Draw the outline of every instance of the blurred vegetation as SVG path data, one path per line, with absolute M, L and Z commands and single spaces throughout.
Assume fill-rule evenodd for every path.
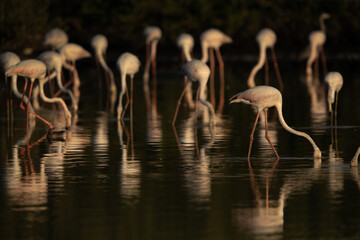
M 357 51 L 360 37 L 360 1 L 356 0 L 232 0 L 225 1 L 221 0 L 121 0 L 116 1 L 106 0 L 9 0 L 0 2 L 0 47 L 1 52 L 8 50 L 14 51 L 21 55 L 25 48 L 33 48 L 35 53 L 45 49 L 42 44 L 45 33 L 56 26 L 65 30 L 68 34 L 70 41 L 78 43 L 89 49 L 89 41 L 94 34 L 101 33 L 105 34 L 109 41 L 109 49 L 139 53 L 143 54 L 144 44 L 143 29 L 149 25 L 158 25 L 163 30 L 163 37 L 160 43 L 165 53 L 177 50 L 175 44 L 177 36 L 183 32 L 190 32 L 197 42 L 201 32 L 211 27 L 219 28 L 234 39 L 232 49 L 240 54 L 258 52 L 255 40 L 256 33 L 262 28 L 270 26 L 278 35 L 277 51 L 294 52 L 300 51 L 307 45 L 309 32 L 319 28 L 318 16 L 323 12 L 331 13 L 331 18 L 327 20 L 327 44 L 332 51 Z

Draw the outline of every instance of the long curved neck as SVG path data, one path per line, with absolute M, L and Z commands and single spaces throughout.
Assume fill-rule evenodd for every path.
M 206 42 L 202 42 L 201 44 L 202 50 L 202 57 L 201 61 L 204 63 L 206 63 L 208 61 L 209 57 L 208 52 L 208 48 L 209 48 L 207 43 Z
M 65 114 L 65 115 L 67 122 L 67 126 L 70 126 L 71 124 L 71 114 L 67 107 L 67 106 L 62 98 L 54 97 L 56 98 L 50 98 L 46 97 L 45 93 L 44 92 L 44 83 L 45 83 L 44 79 L 39 79 L 40 91 L 40 95 L 44 102 L 55 103 L 55 102 L 59 103 L 63 107 Z M 70 120 L 70 124 L 69 123 Z M 70 116 L 70 119 L 69 118 Z
M 255 85 L 256 85 L 254 80 L 255 76 L 257 73 L 263 66 L 265 62 L 266 54 L 266 47 L 264 45 L 260 45 L 260 50 L 258 62 L 253 68 L 249 76 L 247 83 L 250 88 L 255 87 Z
M 312 144 L 314 151 L 314 155 L 320 151 L 318 147 L 310 136 L 307 134 L 306 133 L 295 130 L 288 126 L 283 117 L 282 108 L 282 104 L 277 104 L 276 107 L 278 111 L 279 120 L 281 125 L 288 131 L 296 135 L 301 136 L 305 138 Z
M 207 101 L 205 97 L 206 95 L 206 87 L 207 81 L 199 81 L 199 100 L 202 104 L 206 106 L 210 112 L 211 117 L 210 122 L 210 124 L 215 125 L 216 121 L 216 117 L 214 109 L 211 103 Z
M 312 65 L 315 60 L 318 56 L 318 52 L 317 50 L 318 46 L 312 42 L 311 41 L 310 50 L 310 56 L 308 57 L 306 71 L 308 75 L 312 74 Z
M 109 90 L 116 92 L 116 85 L 114 79 L 114 75 L 112 71 L 108 65 L 107 64 L 104 58 L 104 55 L 100 52 L 96 54 L 99 60 L 100 64 L 105 70 L 107 72 L 108 72 L 110 79 L 111 89 Z
M 325 19 L 322 17 L 321 16 L 319 20 L 320 24 L 320 30 L 325 33 L 326 32 Z
M 158 40 L 153 40 L 151 43 L 151 50 L 150 55 L 151 53 L 150 58 L 151 62 L 152 61 L 154 60 L 156 56 L 157 48 Z
M 191 53 L 191 51 L 189 47 L 187 46 L 183 46 L 183 51 L 186 61 L 188 62 L 192 60 Z

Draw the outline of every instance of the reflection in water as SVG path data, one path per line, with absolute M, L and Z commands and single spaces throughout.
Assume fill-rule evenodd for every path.
M 47 201 L 47 177 L 45 173 L 45 165 L 44 161 L 40 161 L 39 169 L 34 167 L 34 163 L 31 157 L 31 152 L 30 150 L 32 146 L 28 141 L 33 133 L 34 127 L 30 127 L 29 130 L 28 135 L 16 142 L 13 147 L 13 157 L 12 162 L 9 163 L 6 169 L 7 189 L 10 204 L 15 210 L 27 211 L 29 218 L 36 218 L 36 211 L 42 211 L 47 209 L 46 205 Z M 45 140 L 42 137 L 39 141 Z M 34 142 L 36 145 L 38 142 Z
M 108 139 L 108 114 L 105 112 L 99 112 L 99 116 L 96 119 L 96 132 L 94 138 L 94 150 L 96 153 L 98 159 L 108 159 L 109 140 Z
M 279 195 L 280 195 L 278 200 L 269 200 L 269 190 L 272 178 L 273 178 L 274 172 L 278 164 L 279 160 L 276 160 L 272 167 L 266 174 L 266 192 L 265 199 L 261 199 L 261 194 L 258 186 L 255 181 L 255 177 L 251 166 L 249 163 L 249 172 L 251 187 L 255 197 L 256 208 L 240 208 L 232 210 L 233 220 L 236 225 L 246 229 L 256 234 L 262 235 L 269 234 L 275 235 L 282 234 L 283 230 L 284 218 L 284 213 L 285 201 L 287 197 L 286 193 L 284 188 L 281 189 Z
M 339 157 L 335 156 L 339 153 L 335 150 L 332 144 L 330 144 L 329 147 L 329 184 L 330 192 L 336 196 L 340 196 L 341 195 L 344 188 L 344 179 L 342 165 L 343 167 L 343 159 Z
M 206 127 L 202 128 L 203 133 L 203 137 L 207 139 L 207 143 L 203 144 L 198 150 L 198 139 L 196 134 L 197 128 L 194 129 L 193 125 L 195 116 L 195 113 L 191 113 L 191 117 L 187 118 L 183 123 L 180 130 L 181 132 L 178 141 L 179 150 L 184 161 L 184 170 L 185 186 L 188 191 L 191 201 L 198 203 L 208 202 L 210 200 L 211 192 L 210 158 L 207 153 L 207 150 L 213 145 L 215 138 L 215 128 Z M 174 128 L 175 137 L 177 137 L 176 129 Z
M 140 161 L 134 159 L 134 154 L 133 150 L 129 159 L 128 152 L 128 143 L 124 145 L 124 125 L 118 120 L 118 134 L 122 152 L 121 157 L 121 162 L 119 171 L 120 179 L 120 192 L 123 199 L 125 199 L 128 204 L 135 204 L 139 198 L 140 194 L 140 184 L 141 166 Z

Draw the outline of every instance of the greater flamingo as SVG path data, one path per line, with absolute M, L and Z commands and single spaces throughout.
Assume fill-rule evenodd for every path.
M 114 75 L 111 69 L 107 64 L 105 59 L 107 47 L 108 47 L 108 41 L 105 35 L 101 34 L 96 34 L 98 35 L 93 36 L 91 40 L 91 44 L 93 48 L 94 49 L 96 62 L 99 63 L 110 78 L 110 85 L 109 89 L 110 93 L 115 93 L 115 95 L 117 90 L 116 85 L 114 79 Z M 107 76 L 106 74 L 106 79 L 108 79 Z
M 63 106 L 67 123 L 67 127 L 71 127 L 71 114 L 68 110 L 66 105 L 61 98 L 54 98 L 50 99 L 45 96 L 43 89 L 43 84 L 48 80 L 45 78 L 46 72 L 46 65 L 42 62 L 38 60 L 34 59 L 25 60 L 21 61 L 17 64 L 6 71 L 6 76 L 11 76 L 16 75 L 21 76 L 26 78 L 30 78 L 31 82 L 28 99 L 31 99 L 31 95 L 33 86 L 35 79 L 39 79 L 40 87 L 40 94 L 42 98 L 45 102 L 58 102 Z M 35 114 L 38 118 L 45 122 L 53 130 L 53 125 L 41 117 Z M 28 100 L 27 109 L 27 120 L 29 113 L 29 102 Z M 24 88 L 24 95 L 27 87 L 27 81 Z M 24 108 L 21 103 L 22 110 Z
M 144 33 L 146 40 L 146 61 L 144 73 L 144 81 L 147 82 L 149 78 L 150 64 L 152 65 L 152 72 L 153 76 L 156 76 L 156 61 L 157 49 L 157 45 L 162 35 L 162 32 L 160 28 L 156 26 L 149 26 L 144 29 Z
M 53 49 L 51 50 L 57 50 L 68 42 L 68 37 L 64 30 L 63 30 L 59 28 L 54 28 L 47 32 L 44 38 L 44 44 L 45 46 L 49 46 Z
M 61 91 L 65 92 L 66 93 L 70 96 L 72 103 L 72 108 L 76 113 L 78 109 L 78 105 L 76 100 L 71 90 L 67 89 L 63 86 L 61 77 L 62 73 L 62 69 L 63 61 L 61 56 L 59 53 L 51 51 L 45 51 L 38 56 L 37 59 L 45 63 L 46 66 L 49 73 L 51 72 L 53 73 L 49 76 L 50 80 L 55 74 L 56 76 L 57 83 Z
M 310 46 L 310 53 L 307 61 L 306 70 L 308 80 L 309 82 L 312 78 L 313 71 L 312 70 L 312 64 L 316 61 L 315 69 L 316 77 L 317 79 L 318 75 L 318 65 L 317 60 L 319 56 L 319 52 L 321 52 L 322 56 L 322 62 L 324 75 L 326 75 L 327 71 L 326 62 L 325 51 L 324 53 L 323 45 L 325 44 L 326 38 L 326 29 L 324 21 L 329 18 L 330 18 L 330 15 L 326 13 L 322 13 L 319 18 L 320 24 L 320 30 L 318 30 L 311 32 L 309 36 Z
M 76 61 L 80 59 L 85 58 L 91 57 L 91 54 L 81 46 L 75 43 L 67 43 L 59 49 L 59 51 L 62 57 L 63 61 L 63 66 L 67 69 L 72 73 L 72 77 L 68 84 L 71 84 L 73 81 L 73 92 L 76 98 L 78 98 L 80 94 L 79 92 L 79 88 L 81 84 L 75 64 Z M 67 87 L 67 83 L 65 86 Z
M 258 62 L 253 68 L 249 76 L 247 83 L 249 88 L 255 87 L 255 83 L 254 79 L 257 72 L 264 66 L 266 58 L 266 49 L 269 48 L 271 49 L 274 67 L 275 69 L 281 92 L 283 88 L 283 84 L 281 78 L 275 53 L 274 46 L 276 42 L 277 38 L 275 32 L 269 28 L 265 28 L 260 31 L 259 32 L 256 37 L 256 41 L 258 42 L 260 50 L 260 53 Z M 266 71 L 265 76 L 265 82 L 267 86 L 268 84 L 268 65 L 266 60 L 265 71 Z
M 235 95 L 230 99 L 230 103 L 238 103 L 242 102 L 250 105 L 255 107 L 258 111 L 252 131 L 250 137 L 250 141 L 248 153 L 248 161 L 250 161 L 250 156 L 253 139 L 253 137 L 259 117 L 261 112 L 264 111 L 265 115 L 265 137 L 274 151 L 279 160 L 279 156 L 276 150 L 272 144 L 267 132 L 267 116 L 268 108 L 272 107 L 276 107 L 278 113 L 278 117 L 281 124 L 287 131 L 296 135 L 301 136 L 305 138 L 312 144 L 314 151 L 314 160 L 321 160 L 321 152 L 311 137 L 307 134 L 293 129 L 288 126 L 283 117 L 282 110 L 282 96 L 279 90 L 273 87 L 269 86 L 256 86 L 258 87 L 251 88 L 243 92 L 241 92 Z
M 194 39 L 190 34 L 186 33 L 182 33 L 177 39 L 177 46 L 181 49 L 182 63 L 188 62 L 192 60 L 192 55 L 191 55 L 193 47 L 194 47 Z M 185 86 L 187 82 L 188 82 L 186 90 L 185 98 L 188 105 L 190 109 L 193 109 L 195 105 L 193 100 L 192 93 L 192 85 L 191 80 L 189 83 L 186 79 L 186 76 L 184 76 L 184 80 Z
M 207 107 L 211 114 L 210 121 L 210 126 L 215 126 L 216 120 L 215 112 L 211 103 L 206 100 L 205 95 L 206 85 L 208 81 L 210 74 L 210 69 L 206 64 L 199 60 L 193 60 L 186 63 L 181 67 L 180 74 L 186 75 L 189 81 L 195 82 L 199 82 L 198 88 L 196 96 L 195 109 L 195 122 L 197 118 L 197 105 L 196 103 L 198 98 L 203 105 Z M 187 85 L 178 100 L 176 110 L 173 118 L 172 125 L 174 126 L 183 95 L 184 95 L 186 90 Z
M 335 122 L 336 123 L 337 114 L 338 96 L 339 92 L 341 89 L 343 85 L 343 79 L 342 75 L 338 72 L 330 72 L 326 74 L 325 79 L 325 84 L 328 88 L 328 94 L 327 98 L 329 111 L 331 114 L 331 124 L 333 120 L 333 114 L 332 105 L 334 102 L 336 97 L 334 116 Z
M 130 91 L 131 95 L 130 102 L 130 110 L 131 120 L 133 117 L 132 109 L 133 99 L 133 80 L 134 76 L 139 70 L 141 64 L 138 58 L 133 54 L 127 52 L 122 54 L 121 54 L 117 60 L 117 67 L 120 73 L 121 77 L 121 91 L 119 95 L 119 99 L 117 111 L 118 115 L 117 114 L 117 119 L 122 119 L 124 115 L 125 111 L 126 108 L 129 102 L 129 97 L 128 95 L 126 106 L 125 105 L 124 110 L 123 112 L 122 99 L 124 94 L 127 89 L 126 80 L 126 75 L 130 75 L 131 82 L 130 83 Z
M 202 50 L 202 57 L 201 61 L 205 63 L 209 60 L 209 49 L 210 51 L 210 67 L 211 71 L 210 80 L 210 96 L 211 102 L 214 107 L 216 103 L 215 96 L 215 85 L 214 81 L 215 63 L 213 48 L 215 50 L 219 64 L 220 70 L 220 87 L 219 104 L 218 111 L 221 112 L 224 104 L 225 89 L 224 68 L 224 63 L 221 55 L 220 48 L 223 44 L 232 43 L 232 38 L 217 29 L 212 28 L 205 31 L 201 34 L 200 39 Z
M 356 152 L 354 156 L 351 161 L 350 165 L 352 166 L 350 167 L 357 167 L 358 165 L 358 160 L 360 153 L 360 147 L 359 147 Z

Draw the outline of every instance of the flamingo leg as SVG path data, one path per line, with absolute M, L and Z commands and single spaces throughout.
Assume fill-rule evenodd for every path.
M 225 81 L 224 66 L 224 62 L 219 48 L 216 49 L 216 54 L 219 62 L 220 72 L 220 84 L 219 101 L 218 112 L 222 112 L 224 104 L 225 98 Z M 215 106 L 214 104 L 213 106 Z
M 319 78 L 319 64 L 318 60 L 319 60 L 317 56 L 314 63 L 314 73 L 315 71 L 314 76 L 314 78 L 317 82 Z
M 177 119 L 178 112 L 181 102 L 182 99 L 186 91 L 186 87 L 184 87 L 184 89 L 179 98 L 177 102 L 177 105 L 175 113 L 173 118 L 172 125 L 173 126 L 175 125 L 176 117 Z
M 200 86 L 199 84 L 196 95 L 195 108 L 195 116 L 194 123 L 196 127 L 197 124 L 197 104 L 199 100 Z
M 131 76 L 130 87 L 130 116 L 132 122 L 133 120 L 133 76 Z
M 276 73 L 278 79 L 280 90 L 280 92 L 282 92 L 284 87 L 283 84 L 283 83 L 280 73 L 277 60 L 274 48 L 272 47 L 271 49 L 273 62 Z
M 265 85 L 269 85 L 269 66 L 267 57 L 265 57 L 265 67 L 264 65 L 265 73 Z
M 250 157 L 252 145 L 253 139 L 254 134 L 256 127 L 261 111 L 258 111 L 258 113 L 256 117 L 252 131 L 250 136 L 250 140 L 248 154 L 248 161 L 250 161 Z
M 152 64 L 152 75 L 155 77 L 157 75 L 156 66 L 156 51 L 155 51 L 152 61 L 151 66 Z
M 211 69 L 210 77 L 210 95 L 211 103 L 214 107 L 216 103 L 215 96 L 215 83 L 214 79 L 215 73 L 215 64 L 214 53 L 213 48 L 209 48 L 210 54 L 210 71 Z
M 126 88 L 126 95 L 127 101 L 124 107 L 124 109 L 121 115 L 121 119 L 123 119 L 128 106 L 130 101 L 129 95 L 128 88 Z
M 50 129 L 53 129 L 54 127 L 50 122 L 46 121 L 46 120 L 35 113 L 31 113 L 29 109 L 30 109 L 30 100 L 27 103 L 27 131 L 28 129 L 28 125 L 29 113 L 30 113 L 36 116 L 37 117 L 49 126 Z M 31 81 L 30 89 L 29 91 L 29 95 L 28 99 L 32 99 L 31 98 L 32 90 L 34 81 Z
M 278 160 L 279 158 L 279 156 L 277 152 L 272 143 L 268 134 L 267 125 L 268 127 L 268 109 L 266 109 L 264 110 L 265 114 L 265 137 L 269 143 L 271 147 L 275 153 L 277 157 Z
M 21 99 L 20 108 L 23 110 L 25 110 L 25 108 L 23 104 L 23 101 L 24 97 L 27 87 L 28 83 L 28 79 L 27 78 L 24 86 L 23 94 Z

